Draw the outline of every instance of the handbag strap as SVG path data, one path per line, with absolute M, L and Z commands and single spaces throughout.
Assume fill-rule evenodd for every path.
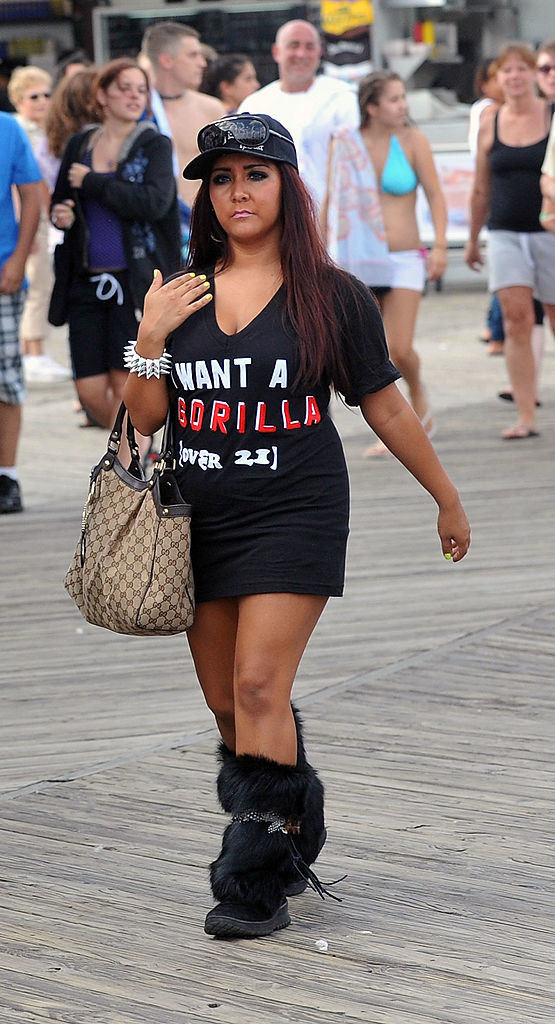
M 175 470 L 176 465 L 175 456 L 174 418 L 172 414 L 171 400 L 170 402 L 164 426 L 164 430 L 161 445 L 161 449 L 159 457 L 154 467 L 154 473 L 162 474 L 168 468 Z
M 135 475 L 139 476 L 142 472 L 140 455 L 136 439 L 134 426 L 132 422 L 131 417 L 123 401 L 120 405 L 115 421 L 109 436 L 107 449 L 107 456 L 112 464 L 118 454 L 122 437 L 124 419 L 127 413 L 126 428 L 126 434 L 131 454 L 131 461 L 129 469 Z
M 142 475 L 141 460 L 135 434 L 135 429 L 128 411 L 123 401 L 120 406 L 109 437 L 106 458 L 110 460 L 110 466 L 118 454 L 123 432 L 123 423 L 127 413 L 126 426 L 126 434 L 132 458 L 129 470 L 137 476 Z M 162 474 L 168 467 L 175 470 L 175 461 L 174 450 L 175 446 L 172 410 L 170 402 L 165 422 L 160 454 L 154 467 L 153 473 Z

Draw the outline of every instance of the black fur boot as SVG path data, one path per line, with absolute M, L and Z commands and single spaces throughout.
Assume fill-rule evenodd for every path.
M 308 771 L 309 779 L 300 831 L 294 838 L 294 844 L 305 866 L 310 867 L 316 860 L 326 840 L 327 835 L 324 820 L 324 787 L 314 768 L 307 762 L 304 744 L 302 719 L 296 707 L 291 704 L 297 732 L 297 765 L 304 765 Z M 286 896 L 300 895 L 305 891 L 309 883 L 306 875 L 292 865 L 284 880 L 284 884 Z
M 294 837 L 294 845 L 305 867 L 310 867 L 316 860 L 326 840 L 327 835 L 324 820 L 324 787 L 314 768 L 307 762 L 304 744 L 302 719 L 296 707 L 291 704 L 297 733 L 297 767 L 302 767 L 306 774 L 307 786 L 300 830 Z M 226 765 L 231 766 L 235 760 L 235 755 L 221 742 L 219 748 L 219 757 L 222 767 L 217 784 L 219 801 L 224 811 L 233 813 L 227 781 Z M 288 897 L 303 894 L 309 883 L 304 871 L 298 871 L 292 859 L 283 879 L 285 895 Z
M 291 835 L 297 832 L 304 813 L 310 773 L 307 765 L 287 766 L 265 758 L 248 755 L 235 756 L 225 747 L 221 752 L 222 766 L 218 779 L 218 793 L 223 807 L 233 815 L 232 823 L 225 829 L 221 853 L 210 869 L 212 891 L 219 903 L 206 917 L 205 932 L 223 937 L 253 937 L 266 935 L 291 923 L 283 883 L 291 864 Z

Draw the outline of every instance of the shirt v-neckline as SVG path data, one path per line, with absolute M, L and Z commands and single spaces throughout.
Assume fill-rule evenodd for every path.
M 248 331 L 268 312 L 275 302 L 284 287 L 283 281 L 268 301 L 256 315 L 243 327 L 235 333 L 229 334 L 222 330 L 218 322 L 216 312 L 216 281 L 214 276 L 213 283 L 213 301 L 208 305 L 207 311 L 211 318 L 211 322 L 218 336 L 224 339 L 226 343 L 230 343 L 234 339 L 242 337 Z

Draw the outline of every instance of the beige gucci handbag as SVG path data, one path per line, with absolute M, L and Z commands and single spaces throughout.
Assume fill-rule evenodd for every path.
M 118 456 L 126 410 L 122 403 L 110 435 L 105 455 L 91 472 L 89 492 L 83 512 L 81 536 L 65 579 L 65 586 L 86 621 L 119 633 L 147 636 L 175 634 L 186 630 L 192 625 L 194 616 L 194 591 L 190 552 L 191 506 L 184 502 L 173 473 L 174 461 L 170 411 L 166 421 L 161 453 L 150 479 L 146 479 L 142 469 L 133 426 L 128 414 L 126 431 L 131 453 L 131 464 L 125 469 Z

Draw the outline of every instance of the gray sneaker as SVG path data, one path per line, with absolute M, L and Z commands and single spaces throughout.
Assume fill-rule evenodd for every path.
M 19 482 L 4 474 L 0 474 L 0 514 L 14 513 L 23 511 Z

